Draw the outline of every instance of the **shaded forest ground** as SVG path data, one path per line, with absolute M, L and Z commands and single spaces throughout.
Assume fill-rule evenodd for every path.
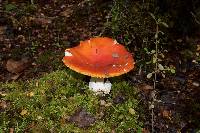
M 31 79 L 37 79 L 48 73 L 58 70 L 62 70 L 67 68 L 61 63 L 64 49 L 77 45 L 80 40 L 84 40 L 96 36 L 107 36 L 114 37 L 112 29 L 108 25 L 112 18 L 111 10 L 113 5 L 113 1 L 85 1 L 79 0 L 75 1 L 71 0 L 67 1 L 59 1 L 57 2 L 49 0 L 32 3 L 27 3 L 24 1 L 2 2 L 0 14 L 0 67 L 0 80 L 3 82 L 10 81 L 28 81 Z M 155 123 L 154 127 L 156 132 L 192 132 L 199 131 L 200 115 L 200 101 L 199 97 L 200 87 L 200 75 L 199 56 L 200 48 L 198 34 L 191 36 L 181 36 L 172 38 L 168 43 L 171 43 L 169 53 L 167 53 L 164 62 L 176 67 L 176 75 L 167 74 L 166 78 L 159 77 L 156 90 L 156 97 L 154 113 L 155 113 Z M 135 85 L 139 93 L 139 99 L 141 99 L 145 109 L 144 113 L 146 117 L 140 119 L 144 122 L 143 131 L 147 132 L 151 130 L 151 110 L 149 110 L 149 103 L 152 99 L 151 94 L 152 88 L 152 84 L 151 80 L 146 79 L 146 70 L 142 69 L 142 73 L 139 73 L 139 65 L 134 71 L 122 78 Z M 139 60 L 144 57 L 137 51 L 143 51 L 140 49 L 135 51 L 135 57 Z M 135 39 L 134 43 L 140 44 L 141 40 Z M 178 45 L 175 52 L 173 50 L 173 45 Z M 3 100 L 1 100 L 1 109 L 3 109 Z M 131 51 L 134 48 L 127 45 Z M 2 89 L 0 94 L 3 94 L 4 90 Z M 123 100 L 124 96 L 120 94 Z M 196 63 L 193 62 L 195 59 Z

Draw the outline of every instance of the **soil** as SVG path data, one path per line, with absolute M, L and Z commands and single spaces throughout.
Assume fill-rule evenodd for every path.
M 44 0 L 31 4 L 26 1 L 21 0 L 21 1 L 10 0 L 9 3 L 16 6 L 14 7 L 5 2 L 1 2 L 4 7 L 0 7 L 0 82 L 19 80 L 26 80 L 39 77 L 45 73 L 49 73 L 57 69 L 64 68 L 61 61 L 64 54 L 64 49 L 77 45 L 80 40 L 84 40 L 98 35 L 108 36 L 113 34 L 106 30 L 105 23 L 111 18 L 110 9 L 111 11 L 112 2 L 103 0 L 99 1 L 73 0 L 62 1 Z M 168 133 L 179 132 L 196 132 L 200 127 L 200 100 L 199 96 L 200 88 L 200 67 L 196 65 L 189 66 L 184 72 L 178 71 L 175 76 L 169 76 L 159 79 L 155 92 L 156 92 L 156 98 L 154 110 L 154 126 L 155 132 L 163 133 L 170 132 Z M 152 97 L 150 96 L 152 83 L 143 78 L 140 82 L 142 81 L 143 87 L 138 87 L 141 92 L 141 98 L 146 109 L 145 126 L 145 132 L 151 131 L 151 111 L 149 108 L 149 103 Z M 28 64 L 19 66 L 15 69 L 16 65 L 21 63 L 24 58 L 29 59 Z M 172 62 L 176 62 L 172 53 L 169 57 Z M 122 95 L 119 99 L 115 99 L 116 102 L 120 102 L 124 100 Z M 10 61 L 12 67 L 8 67 L 8 61 Z M 130 80 L 135 83 L 135 79 Z

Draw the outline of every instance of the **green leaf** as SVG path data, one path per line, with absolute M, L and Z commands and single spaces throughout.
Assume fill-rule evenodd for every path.
M 158 64 L 159 71 L 160 69 L 161 71 L 164 70 L 164 66 L 163 68 L 162 64 Z
M 165 58 L 165 55 L 162 53 L 159 55 L 163 58 Z
M 160 22 L 160 25 L 161 23 L 164 27 L 168 28 L 169 27 L 167 23 L 163 22 Z
M 174 73 L 176 72 L 175 69 L 170 69 L 171 73 L 175 74 Z
M 157 61 L 157 59 L 154 55 L 153 57 L 153 63 L 156 63 Z
M 147 78 L 150 79 L 152 77 L 153 73 L 149 73 L 148 75 L 147 73 Z
M 153 13 L 149 13 L 153 19 L 157 22 L 155 15 Z
M 162 35 L 166 34 L 164 32 L 160 31 L 158 32 L 161 33 Z
M 153 55 L 156 51 L 155 50 L 151 50 L 151 52 Z
M 159 25 L 162 21 L 159 17 L 157 21 L 159 23 Z
M 138 128 L 137 133 L 142 133 L 142 128 Z
M 159 38 L 158 37 L 158 33 L 155 34 L 155 39 Z
M 129 113 L 133 115 L 135 115 L 136 111 L 132 108 L 129 108 Z
M 152 63 L 153 62 L 149 61 L 145 63 L 147 64 L 147 65 Z
M 13 4 L 7 4 L 5 7 L 6 12 L 7 11 L 10 11 L 16 9 L 17 7 Z
M 165 78 L 165 74 L 163 73 L 162 72 L 162 77 Z
M 145 46 L 144 50 L 147 54 L 149 52 L 147 48 Z

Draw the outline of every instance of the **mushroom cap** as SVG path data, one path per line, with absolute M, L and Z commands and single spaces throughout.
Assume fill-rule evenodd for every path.
M 65 55 L 63 59 L 64 64 L 73 70 L 82 74 L 87 75 L 92 77 L 105 78 L 117 76 L 121 75 L 128 72 L 132 69 L 133 69 L 135 63 L 131 53 L 128 52 L 123 45 L 117 43 L 117 41 L 107 37 L 96 37 L 85 41 L 81 41 L 79 45 L 75 47 L 71 48 L 65 50 Z

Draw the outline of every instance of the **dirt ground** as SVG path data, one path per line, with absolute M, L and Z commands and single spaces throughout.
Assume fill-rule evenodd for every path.
M 96 1 L 91 2 L 86 0 L 72 0 L 62 1 L 44 0 L 37 2 L 34 4 L 23 3 L 23 0 L 19 1 L 10 0 L 9 3 L 1 2 L 3 6 L 0 6 L 0 82 L 35 79 L 46 73 L 49 73 L 55 70 L 64 68 L 61 61 L 64 54 L 64 49 L 77 45 L 80 40 L 84 40 L 96 36 L 111 36 L 112 34 L 106 26 L 106 24 L 111 18 L 111 11 L 112 1 Z M 173 76 L 168 76 L 164 79 L 160 78 L 156 88 L 156 98 L 154 112 L 154 124 L 155 132 L 161 133 L 190 132 L 194 132 L 200 129 L 200 99 L 199 95 L 200 89 L 200 68 L 199 63 L 195 65 L 188 65 L 185 71 L 180 70 Z M 135 79 L 130 79 L 133 83 L 137 85 L 141 93 L 140 97 L 144 106 L 146 109 L 146 114 L 144 120 L 145 132 L 151 131 L 151 111 L 149 108 L 149 103 L 151 100 L 152 83 L 143 78 L 135 76 Z M 169 56 L 173 62 L 177 62 L 173 59 L 173 55 Z

